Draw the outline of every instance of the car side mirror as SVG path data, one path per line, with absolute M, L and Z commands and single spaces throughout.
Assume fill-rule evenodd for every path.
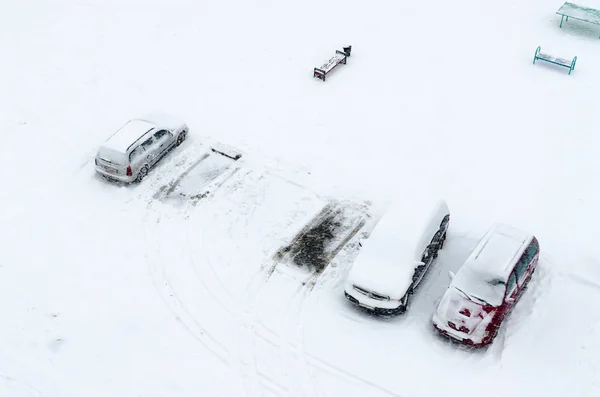
M 455 274 L 451 271 L 448 272 L 448 273 L 450 280 L 454 280 L 453 279 L 455 276 Z
M 514 300 L 516 299 L 509 297 L 505 299 L 506 302 L 510 304 L 512 304 L 516 301 Z
M 417 261 L 416 263 L 415 261 L 415 268 L 417 268 L 425 266 L 425 263 L 421 261 Z

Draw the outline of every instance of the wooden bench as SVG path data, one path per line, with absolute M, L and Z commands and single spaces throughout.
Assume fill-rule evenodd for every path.
M 568 21 L 569 17 L 578 20 L 586 22 L 597 25 L 600 25 L 600 11 L 592 8 L 584 7 L 571 3 L 565 2 L 555 14 L 561 15 L 560 29 L 561 28 L 564 20 Z
M 340 64 L 347 64 L 347 58 L 350 57 L 351 50 L 351 46 L 343 47 L 343 51 L 336 50 L 335 56 L 333 57 L 319 68 L 314 68 L 313 76 L 325 81 L 327 74 L 331 72 L 334 68 Z
M 537 59 L 547 62 L 555 64 L 561 66 L 569 68 L 569 76 L 572 70 L 574 70 L 577 58 L 576 55 L 571 61 L 566 59 L 557 57 L 547 54 L 541 52 L 541 46 L 538 46 L 535 52 L 533 63 L 534 65 Z

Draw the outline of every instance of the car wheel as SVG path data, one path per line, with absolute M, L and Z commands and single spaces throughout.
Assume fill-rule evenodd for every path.
M 178 135 L 176 143 L 177 146 L 180 146 L 186 138 L 186 131 L 184 130 Z
M 139 183 L 140 182 L 147 176 L 148 172 L 148 168 L 149 167 L 145 166 L 141 168 L 137 176 L 136 181 L 137 182 Z

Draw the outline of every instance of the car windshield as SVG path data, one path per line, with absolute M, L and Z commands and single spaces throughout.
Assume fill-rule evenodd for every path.
M 467 268 L 463 268 L 457 273 L 452 282 L 453 286 L 470 298 L 481 303 L 493 306 L 500 306 L 503 300 L 506 288 L 506 284 L 503 280 L 493 276 Z

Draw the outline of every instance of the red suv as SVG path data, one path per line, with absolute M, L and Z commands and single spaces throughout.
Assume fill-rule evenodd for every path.
M 452 280 L 433 317 L 433 324 L 440 333 L 460 342 L 477 347 L 489 344 L 495 337 L 505 317 L 516 303 L 530 279 L 537 265 L 540 251 L 538 242 L 535 236 L 506 224 L 495 224 L 482 239 L 456 275 L 450 274 Z

